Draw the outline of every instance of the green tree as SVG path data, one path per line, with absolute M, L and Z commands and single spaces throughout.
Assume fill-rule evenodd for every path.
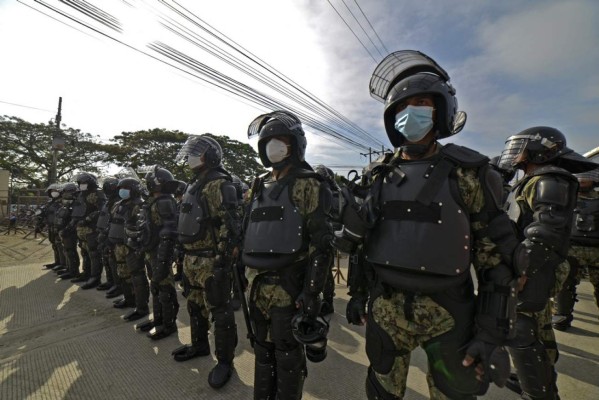
M 97 138 L 88 133 L 84 133 L 77 129 L 63 127 L 58 133 L 55 124 L 51 121 L 46 124 L 36 124 L 25 121 L 17 117 L 0 116 L 0 139 L 2 143 L 0 150 L 0 168 L 10 170 L 19 169 L 14 184 L 18 186 L 45 187 L 49 184 L 50 173 L 53 161 L 52 139 L 57 135 L 65 140 L 65 148 L 57 153 L 57 180 L 69 178 L 73 175 L 75 171 L 82 170 L 93 172 L 99 171 L 100 164 L 106 157 L 98 143 Z
M 160 165 L 171 171 L 177 179 L 188 181 L 192 178 L 191 171 L 182 163 L 176 163 L 175 158 L 182 146 L 190 135 L 185 132 L 155 129 L 132 132 L 123 132 L 110 140 L 115 144 L 104 145 L 103 150 L 108 154 L 107 161 L 122 167 L 131 167 L 136 170 L 143 166 Z M 255 175 L 266 171 L 257 160 L 258 155 L 249 144 L 243 143 L 220 135 L 206 134 L 219 142 L 223 150 L 223 165 L 230 172 L 246 182 L 250 183 Z

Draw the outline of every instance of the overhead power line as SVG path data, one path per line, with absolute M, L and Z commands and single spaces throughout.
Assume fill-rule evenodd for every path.
M 134 46 L 116 37 L 122 33 L 124 28 L 118 18 L 86 1 L 78 0 L 60 1 L 64 4 L 102 27 L 93 26 L 90 22 L 40 0 L 34 1 L 73 22 L 174 68 L 220 89 L 270 110 L 277 109 L 286 109 L 297 114 L 307 125 L 317 130 L 316 134 L 328 136 L 344 147 L 348 144 L 363 150 L 373 146 L 383 146 L 381 141 L 355 124 L 311 93 L 242 47 L 175 1 L 170 4 L 164 1 L 159 2 L 176 15 L 172 16 L 152 5 L 141 2 L 158 20 L 159 24 L 167 31 L 210 54 L 219 60 L 237 69 L 261 84 L 284 96 L 285 100 L 278 99 L 229 76 L 168 44 L 158 41 L 146 46 L 152 53 Z M 198 28 L 217 43 L 207 39 L 191 28 Z M 222 44 L 231 49 L 242 58 L 236 56 L 223 48 Z M 127 6 L 137 8 L 129 2 L 123 1 Z
M 367 22 L 374 33 L 375 35 L 378 39 L 382 47 L 385 51 L 385 54 L 389 54 L 390 52 L 384 44 L 382 40 L 378 34 L 368 18 L 358 3 L 357 0 L 354 0 L 354 2 Z
M 16 106 L 26 108 L 49 112 L 53 113 L 54 111 L 46 109 L 39 108 L 31 106 L 24 105 L 10 102 L 2 101 L 0 99 L 0 103 L 7 104 L 14 106 Z

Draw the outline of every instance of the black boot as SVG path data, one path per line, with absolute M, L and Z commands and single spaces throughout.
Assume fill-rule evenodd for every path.
M 42 266 L 44 269 L 53 269 L 56 265 L 60 265 L 58 263 L 54 262 L 55 263 L 45 264 Z
M 135 329 L 140 331 L 143 332 L 147 332 L 154 328 L 154 322 L 153 320 L 149 320 L 135 325 Z
M 104 283 L 101 283 L 95 288 L 99 291 L 105 291 L 109 289 L 113 286 L 111 283 L 107 282 L 102 282 Z
M 160 340 L 167 337 L 176 332 L 177 332 L 177 326 L 175 324 L 168 326 L 164 325 L 158 326 L 153 327 L 147 334 L 146 336 L 153 340 Z
M 146 310 L 141 310 L 137 308 L 134 309 L 123 316 L 123 319 L 128 322 L 137 320 L 142 318 L 148 315 L 150 313 Z
M 149 307 L 148 303 L 149 299 L 149 285 L 144 271 L 142 273 L 134 275 L 131 277 L 133 287 L 135 306 L 136 307 L 135 312 L 130 315 L 128 319 L 126 315 L 124 318 L 125 320 L 132 321 L 140 318 L 144 316 L 149 314 Z
M 100 278 L 98 277 L 92 277 L 86 281 L 86 283 L 81 286 L 81 289 L 86 290 L 91 289 L 97 287 L 100 283 Z
M 196 357 L 210 355 L 210 348 L 208 340 L 208 320 L 202 316 L 200 307 L 198 304 L 188 301 L 187 306 L 190 317 L 191 345 L 184 345 L 172 351 L 175 361 L 183 362 Z
M 67 271 L 63 274 L 59 275 L 59 278 L 62 280 L 69 280 L 73 278 L 73 276 L 70 272 Z
M 562 331 L 566 331 L 571 327 L 571 323 L 573 320 L 573 315 L 557 315 L 557 314 L 552 316 L 552 327 L 557 330 Z
M 255 360 L 254 379 L 254 399 L 274 400 L 276 397 L 276 381 L 277 383 L 275 360 L 275 354 L 274 345 L 271 343 L 267 343 L 261 344 L 256 342 L 254 345 Z
M 160 325 L 156 324 L 154 328 L 146 335 L 153 340 L 159 340 L 169 336 L 173 333 L 177 332 L 177 327 L 175 322 L 178 309 L 178 304 L 176 298 L 176 292 L 173 286 L 167 285 L 163 285 L 158 287 L 159 292 L 157 296 L 152 292 L 153 296 L 158 298 L 159 302 L 153 301 L 154 315 L 156 315 L 156 310 L 161 310 L 161 318 L 162 324 Z
M 208 381 L 209 385 L 213 388 L 218 389 L 224 386 L 229 380 L 232 374 L 233 370 L 233 364 L 219 361 L 215 367 L 211 370 L 208 377 Z
M 122 291 L 118 286 L 115 285 L 108 289 L 105 296 L 107 298 L 113 298 L 122 295 Z
M 121 289 L 123 293 L 124 297 L 121 301 L 115 302 L 114 307 L 117 308 L 135 307 L 135 299 L 132 288 L 131 283 L 124 280 L 121 284 Z

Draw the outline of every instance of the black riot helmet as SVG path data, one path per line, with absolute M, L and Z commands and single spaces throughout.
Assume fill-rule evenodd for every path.
M 176 191 L 179 181 L 176 180 L 171 172 L 165 168 L 155 165 L 150 171 L 146 173 L 145 178 L 146 186 L 150 193 L 160 192 L 163 193 L 173 193 Z
M 141 185 L 140 181 L 135 178 L 128 177 L 126 178 L 120 179 L 118 183 L 117 188 L 119 192 L 119 197 L 121 194 L 122 189 L 129 191 L 129 196 L 126 198 L 138 198 L 142 195 L 143 189 L 142 185 Z M 122 195 L 121 198 L 125 198 Z
M 231 176 L 232 180 L 232 184 L 235 186 L 237 198 L 239 201 L 243 200 L 243 192 L 244 194 L 243 187 L 243 183 L 240 178 L 236 175 L 232 174 Z
M 182 181 L 178 181 L 177 186 L 174 193 L 175 196 L 178 197 L 182 196 L 185 192 L 187 188 L 187 183 Z
M 528 162 L 536 164 L 550 164 L 558 166 L 567 170 L 573 173 L 578 173 L 588 171 L 598 167 L 598 165 L 567 147 L 566 139 L 564 134 L 555 128 L 543 126 L 538 126 L 526 129 L 515 135 L 508 137 L 498 163 L 498 167 L 503 169 L 518 168 L 523 162 L 516 161 L 522 153 L 526 152 L 524 162 Z
M 188 162 L 192 170 L 198 170 L 206 168 L 215 168 L 221 165 L 222 157 L 222 149 L 219 143 L 214 139 L 206 135 L 191 135 L 186 141 L 176 157 L 176 162 L 186 161 Z M 204 160 L 202 164 L 195 165 L 195 161 L 204 155 Z
M 77 193 L 79 189 L 78 185 L 72 182 L 68 182 L 63 185 L 62 189 L 62 193 L 61 195 L 63 199 L 68 200 L 73 200 L 77 197 Z
M 514 177 L 516 173 L 516 171 L 512 166 L 508 169 L 503 168 L 499 166 L 499 162 L 501 158 L 501 156 L 495 156 L 490 159 L 489 164 L 489 165 L 501 175 L 503 179 L 506 184 L 510 182 Z
M 60 193 L 61 191 L 61 187 L 62 185 L 57 183 L 53 183 L 49 185 L 46 190 L 46 193 L 48 197 L 52 197 L 52 192 L 56 192 Z
M 574 175 L 579 181 L 580 182 L 585 180 L 593 182 L 592 183 L 592 188 L 599 187 L 599 168 L 597 168 L 592 170 L 585 172 L 574 174 Z
M 305 346 L 306 356 L 310 362 L 321 362 L 326 358 L 327 354 L 326 345 L 327 347 L 327 336 L 329 329 L 329 324 L 327 320 L 320 316 L 316 318 L 309 317 L 301 313 L 297 313 L 294 317 L 291 322 L 292 333 L 295 339 L 301 344 Z
M 116 196 L 118 194 L 118 190 L 117 186 L 118 186 L 119 179 L 115 177 L 110 176 L 103 179 L 102 189 L 107 196 L 110 197 Z
M 279 110 L 269 113 L 260 115 L 251 122 L 248 128 L 248 138 L 252 138 L 258 135 L 258 148 L 259 156 L 264 167 L 282 168 L 288 164 L 299 165 L 305 162 L 305 152 L 307 145 L 305 134 L 302 128 L 301 121 L 293 114 L 286 111 Z M 289 137 L 291 142 L 291 148 L 289 152 L 289 156 L 278 162 L 271 162 L 267 155 L 266 150 L 267 143 L 275 136 L 282 136 Z
M 97 179 L 95 175 L 87 172 L 82 172 L 75 176 L 75 180 L 79 186 L 81 191 L 87 191 L 94 190 L 98 188 L 98 183 Z M 85 190 L 80 186 L 84 185 Z
M 449 82 L 450 78 L 446 71 L 437 64 L 433 59 L 418 51 L 410 50 L 402 50 L 389 54 L 376 68 L 372 75 L 369 86 L 371 96 L 385 104 L 384 119 L 385 129 L 390 140 L 394 147 L 401 147 L 407 139 L 395 129 L 395 121 L 397 106 L 408 98 L 418 95 L 429 95 L 433 97 L 435 106 L 433 126 L 438 138 L 445 138 L 460 132 L 466 121 L 466 113 L 458 110 L 455 88 Z

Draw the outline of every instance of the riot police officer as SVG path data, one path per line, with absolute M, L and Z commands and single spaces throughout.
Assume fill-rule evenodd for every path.
M 335 176 L 332 170 L 321 164 L 314 168 L 315 172 L 322 176 L 330 189 L 332 196 L 332 200 L 329 215 L 331 225 L 334 230 L 338 230 L 341 228 L 340 219 L 340 189 L 335 180 Z M 321 310 L 321 315 L 328 315 L 334 313 L 334 305 L 333 300 L 335 296 L 335 284 L 333 272 L 334 257 L 330 258 L 329 273 L 323 291 L 323 302 Z
M 514 168 L 524 170 L 525 176 L 513 186 L 505 206 L 510 218 L 516 223 L 520 240 L 528 255 L 530 264 L 519 281 L 518 312 L 516 327 L 516 337 L 510 341 L 509 348 L 516 369 L 519 382 L 513 376 L 507 386 L 530 399 L 559 399 L 554 365 L 558 357 L 557 346 L 551 324 L 551 307 L 548 299 L 559 291 L 568 273 L 569 267 L 566 261 L 578 186 L 578 182 L 572 173 L 581 172 L 591 169 L 596 165 L 567 147 L 565 135 L 557 129 L 543 126 L 529 128 L 507 139 L 498 166 L 504 169 Z
M 220 388 L 228 382 L 232 373 L 235 348 L 237 343 L 237 329 L 230 300 L 231 286 L 231 269 L 233 253 L 239 239 L 240 231 L 235 188 L 230 174 L 222 167 L 222 149 L 216 140 L 206 135 L 189 137 L 177 156 L 178 161 L 184 159 L 195 174 L 195 179 L 188 186 L 181 203 L 178 225 L 178 237 L 184 249 L 185 254 L 183 270 L 190 289 L 187 298 L 187 308 L 190 316 L 191 344 L 176 349 L 172 352 L 176 361 L 185 361 L 193 357 L 210 355 L 210 350 L 208 341 L 209 313 L 214 321 L 214 337 L 218 364 L 209 373 L 208 382 L 211 387 Z
M 512 258 L 518 243 L 508 218 L 501 209 L 502 179 L 488 164 L 488 158 L 468 148 L 451 144 L 441 145 L 437 140 L 457 134 L 465 124 L 466 114 L 457 111 L 456 91 L 449 81 L 449 74 L 432 59 L 421 52 L 408 50 L 391 53 L 377 66 L 370 80 L 370 95 L 385 104 L 383 116 L 385 130 L 392 145 L 399 150 L 366 169 L 366 185 L 358 191 L 366 199 L 360 206 L 351 193 L 343 193 L 348 203 L 343 210 L 344 229 L 335 237 L 335 246 L 351 254 L 359 244 L 363 244 L 364 261 L 360 279 L 352 279 L 351 298 L 347 307 L 347 320 L 353 324 L 366 324 L 366 352 L 370 362 L 366 382 L 366 394 L 369 399 L 400 399 L 404 397 L 411 352 L 418 346 L 424 348 L 429 362 L 428 381 L 431 398 L 471 399 L 486 392 L 491 381 L 502 387 L 509 372 L 509 357 L 502 345 L 512 333 L 514 323 L 516 272 L 512 267 Z M 470 270 L 472 264 L 477 274 L 478 293 L 475 297 Z
M 327 217 L 331 203 L 331 193 L 323 178 L 305 162 L 306 138 L 300 120 L 294 115 L 285 111 L 276 111 L 257 117 L 249 126 L 248 137 L 258 136 L 259 157 L 263 165 L 271 170 L 252 185 L 250 205 L 246 216 L 242 260 L 248 269 L 246 273 L 250 286 L 249 313 L 255 332 L 254 352 L 255 356 L 254 387 L 254 399 L 300 399 L 307 374 L 306 357 L 315 362 L 322 361 L 326 356 L 326 335 L 328 327 L 319 317 L 322 290 L 327 279 L 332 253 L 330 243 L 332 232 Z M 305 339 L 309 336 L 315 340 L 308 343 Z
M 66 270 L 59 274 L 61 279 L 75 279 L 79 274 L 79 270 L 80 258 L 77 249 L 77 235 L 75 227 L 71 222 L 71 216 L 73 203 L 77 197 L 78 189 L 78 185 L 74 183 L 70 182 L 63 185 L 61 196 L 61 207 L 57 210 L 54 222 L 54 225 L 60 239 L 60 246 L 64 255 Z
M 137 217 L 143 204 L 141 183 L 136 178 L 128 177 L 119 180 L 117 187 L 120 199 L 112 209 L 108 236 L 109 240 L 113 243 L 118 275 L 124 297 L 121 301 L 114 303 L 115 308 L 135 307 L 136 308 L 123 316 L 126 321 L 133 321 L 145 317 L 149 312 L 148 302 L 149 298 L 149 286 L 145 271 L 143 255 L 140 250 L 129 246 L 125 230 L 128 226 L 135 227 L 137 223 Z
M 40 231 L 47 226 L 48 230 L 48 239 L 51 244 L 54 258 L 52 263 L 43 265 L 44 268 L 48 269 L 52 269 L 57 266 L 63 265 L 61 262 L 57 233 L 54 223 L 55 216 L 58 209 L 61 205 L 60 197 L 61 193 L 61 185 L 55 183 L 48 186 L 46 193 L 49 198 L 47 204 L 44 205 L 41 212 L 38 216 L 36 230 Z
M 580 278 L 585 267 L 588 269 L 589 280 L 594 287 L 594 294 L 597 307 L 599 307 L 599 193 L 596 189 L 599 185 L 599 170 L 575 174 L 579 182 L 579 187 L 577 205 L 574 211 L 574 217 L 571 234 L 571 245 L 567 257 L 570 267 L 570 271 L 561 291 L 555 297 L 554 315 L 552 319 L 553 328 L 564 331 L 569 328 L 573 319 L 573 314 L 574 305 L 577 300 L 576 287 L 580 282 Z
M 142 207 L 136 231 L 129 237 L 138 241 L 145 254 L 148 276 L 150 280 L 150 291 L 152 298 L 153 320 L 140 324 L 135 327 L 143 331 L 149 331 L 147 336 L 154 340 L 159 340 L 168 336 L 177 331 L 176 318 L 179 307 L 173 277 L 172 268 L 174 247 L 177 236 L 177 205 L 173 195 L 179 183 L 168 170 L 157 165 L 145 175 L 145 181 L 150 197 Z
M 76 224 L 76 229 L 80 244 L 84 267 L 83 276 L 75 280 L 76 282 L 86 280 L 81 289 L 90 289 L 97 286 L 101 283 L 102 263 L 101 255 L 98 251 L 98 234 L 96 230 L 97 219 L 100 211 L 106 201 L 106 195 L 99 189 L 97 179 L 92 173 L 82 172 L 76 176 L 76 182 L 78 183 L 80 192 L 73 206 L 73 211 L 71 216 L 72 222 Z
M 103 179 L 102 190 L 107 199 L 99 213 L 96 225 L 98 236 L 98 249 L 102 259 L 102 264 L 105 270 L 106 278 L 106 282 L 101 284 L 96 288 L 99 290 L 107 290 L 106 297 L 111 298 L 116 297 L 122 294 L 120 289 L 115 256 L 114 253 L 114 246 L 108 238 L 108 234 L 110 226 L 111 211 L 116 202 L 120 200 L 118 193 L 118 178 L 110 176 Z

